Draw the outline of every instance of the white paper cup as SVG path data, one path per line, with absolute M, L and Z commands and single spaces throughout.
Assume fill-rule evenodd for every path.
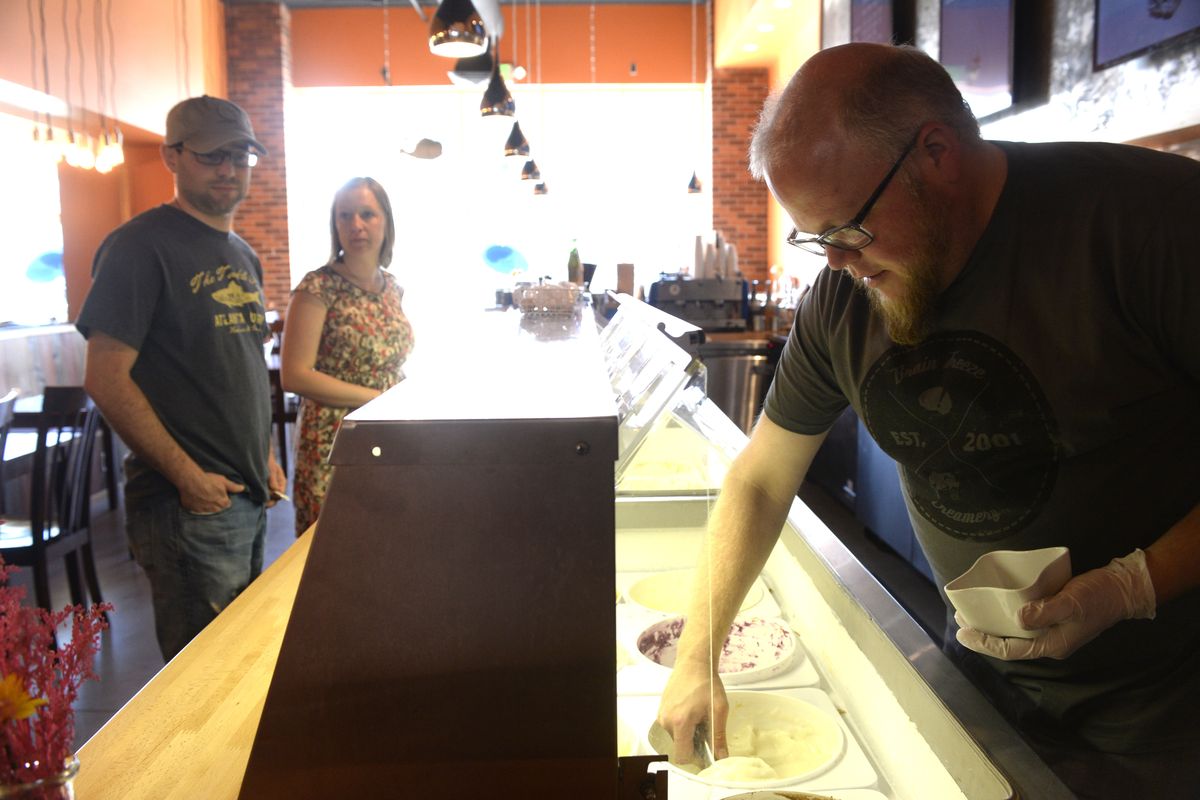
M 970 569 L 944 586 L 947 596 L 967 625 L 988 634 L 1016 638 L 1036 638 L 1043 631 L 1025 629 L 1019 623 L 1017 613 L 1025 603 L 1056 594 L 1071 577 L 1070 550 L 1064 546 L 1025 551 L 998 550 L 981 555 Z

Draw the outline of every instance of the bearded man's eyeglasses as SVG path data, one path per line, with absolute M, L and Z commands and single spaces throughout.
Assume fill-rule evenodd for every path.
M 852 251 L 862 250 L 873 242 L 875 236 L 861 226 L 868 214 L 888 186 L 906 158 L 916 145 L 920 131 L 918 131 L 905 147 L 891 168 L 860 210 L 849 222 L 829 229 L 818 235 L 802 232 L 795 228 L 786 239 L 787 243 L 814 254 L 825 255 L 825 247 L 832 247 L 843 250 Z
M 241 168 L 254 167 L 258 161 L 258 157 L 256 153 L 246 150 L 219 150 L 203 153 L 192 150 L 181 144 L 176 144 L 171 147 L 181 153 L 186 149 L 199 164 L 212 167 L 219 166 L 228 160 L 236 167 Z

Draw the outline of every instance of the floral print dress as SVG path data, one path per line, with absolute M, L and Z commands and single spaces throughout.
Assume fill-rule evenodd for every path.
M 402 366 L 413 346 L 412 328 L 401 307 L 402 291 L 392 273 L 384 272 L 384 287 L 378 294 L 362 289 L 326 265 L 307 274 L 294 291 L 308 293 L 317 298 L 327 309 L 315 363 L 315 370 L 350 383 L 384 391 L 403 379 Z M 293 498 L 297 536 L 317 520 L 323 503 L 332 469 L 328 462 L 334 438 L 343 418 L 353 409 L 330 407 L 308 398 L 302 398 L 298 418 L 298 440 L 294 474 Z

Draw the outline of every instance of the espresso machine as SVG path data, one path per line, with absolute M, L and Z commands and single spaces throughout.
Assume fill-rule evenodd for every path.
M 739 276 L 734 278 L 717 277 L 709 278 L 693 278 L 682 275 L 663 273 L 659 280 L 651 284 L 647 300 L 650 305 L 709 332 L 746 330 L 749 313 L 750 296 L 748 282 Z

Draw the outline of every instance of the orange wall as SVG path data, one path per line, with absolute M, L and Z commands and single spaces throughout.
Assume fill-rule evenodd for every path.
M 100 71 L 96 63 L 94 4 L 85 0 L 45 0 L 46 51 L 51 94 L 78 107 L 86 105 L 89 123 L 98 124 L 98 112 L 115 110 L 120 121 L 161 136 L 166 110 L 189 92 L 222 94 L 225 86 L 224 49 L 224 9 L 221 0 L 193 0 L 183 4 L 161 0 L 117 0 L 110 2 L 113 39 L 117 45 L 112 55 L 113 101 L 101 110 L 97 83 Z M 31 49 L 39 65 L 43 51 L 39 33 L 31 42 L 27 3 L 20 0 L 0 0 L 0 78 L 44 91 L 40 67 L 35 81 L 31 75 Z M 68 56 L 70 60 L 71 98 L 65 95 Z M 80 11 L 81 42 L 75 35 L 75 12 Z M 64 3 L 67 11 L 69 40 L 63 36 Z M 80 92 L 79 65 L 83 63 L 85 92 Z M 35 33 L 38 29 L 38 3 L 33 3 Z M 187 10 L 186 17 L 179 17 L 180 5 Z M 109 72 L 106 53 L 103 66 Z
M 120 196 L 123 177 L 118 169 L 105 175 L 60 164 L 59 171 L 61 202 L 61 215 L 64 232 L 64 271 L 67 285 L 68 317 L 74 320 L 91 285 L 90 269 L 93 256 L 99 244 L 108 233 L 123 222 L 120 203 L 112 200 Z
M 608 83 L 627 82 L 669 83 L 691 81 L 692 65 L 691 6 L 679 4 L 660 5 L 596 4 L 595 13 L 596 82 Z M 382 85 L 381 71 L 384 61 L 383 13 L 381 9 L 297 9 L 292 12 L 292 77 L 294 86 L 349 86 Z M 541 80 L 547 83 L 584 83 L 592 81 L 590 60 L 591 24 L 588 5 L 557 5 L 541 7 Z M 410 7 L 392 6 L 388 14 L 390 66 L 393 85 L 444 85 L 455 61 L 431 54 L 428 47 L 428 23 L 421 21 Z M 525 8 L 504 5 L 505 31 L 500 45 L 501 61 L 521 64 L 538 73 L 537 20 L 529 25 Z M 699 82 L 705 79 L 704 6 L 697 5 L 696 71 Z M 631 65 L 636 63 L 637 73 L 631 76 Z

